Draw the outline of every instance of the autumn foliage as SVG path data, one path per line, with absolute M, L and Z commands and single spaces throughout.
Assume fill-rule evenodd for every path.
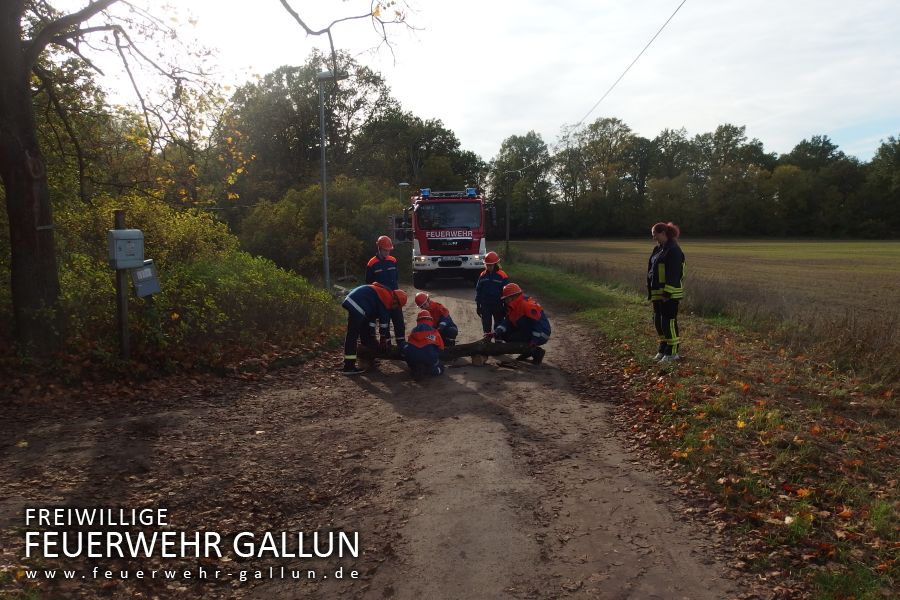
M 149 196 L 133 196 L 119 199 L 99 198 L 92 207 L 66 205 L 57 212 L 63 297 L 60 305 L 67 325 L 64 368 L 76 376 L 84 369 L 115 363 L 118 355 L 114 275 L 107 263 L 106 232 L 112 225 L 114 208 L 125 208 L 128 226 L 145 231 L 145 256 L 156 261 L 163 291 L 150 299 L 131 298 L 129 318 L 132 358 L 148 368 L 169 367 L 222 366 L 275 345 L 286 348 L 328 335 L 338 319 L 331 297 L 299 276 L 279 268 L 269 260 L 240 251 L 237 238 L 228 232 L 227 227 L 202 210 L 178 210 Z M 11 324 L 11 307 L 7 295 L 0 298 L 0 321 Z M 0 335 L 11 344 L 11 330 L 1 330 Z M 0 264 L 0 272 L 9 267 Z

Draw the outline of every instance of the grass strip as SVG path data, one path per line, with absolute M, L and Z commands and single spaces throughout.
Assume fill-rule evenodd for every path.
M 633 438 L 679 471 L 724 509 L 717 516 L 739 545 L 747 568 L 764 576 L 794 582 L 804 596 L 820 599 L 854 598 L 859 600 L 889 597 L 897 589 L 900 548 L 898 414 L 893 388 L 874 385 L 787 350 L 733 320 L 680 315 L 684 362 L 662 368 L 651 360 L 657 342 L 649 303 L 629 290 L 548 267 L 518 262 L 509 268 L 526 292 L 553 306 L 561 308 L 599 334 L 628 387 L 625 401 L 615 408 Z

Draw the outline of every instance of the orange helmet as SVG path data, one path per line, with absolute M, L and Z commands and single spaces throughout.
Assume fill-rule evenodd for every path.
M 398 289 L 398 290 L 393 291 L 393 295 L 402 308 L 404 306 L 407 304 L 408 298 L 407 294 L 402 290 Z
M 502 292 L 501 299 L 505 299 L 513 297 L 522 293 L 520 286 L 514 283 L 509 283 L 504 286 Z
M 429 294 L 422 292 L 418 292 L 415 296 L 415 302 L 417 306 L 421 307 L 428 302 L 430 298 Z
M 499 256 L 495 251 L 491 251 L 486 254 L 484 258 L 484 264 L 489 265 L 497 264 L 499 261 Z
M 382 235 L 377 238 L 376 247 L 380 250 L 393 250 L 394 246 L 390 238 L 386 235 Z
M 425 321 L 426 320 L 433 321 L 433 318 L 429 311 L 425 310 L 423 310 L 418 313 L 417 318 L 417 322 Z

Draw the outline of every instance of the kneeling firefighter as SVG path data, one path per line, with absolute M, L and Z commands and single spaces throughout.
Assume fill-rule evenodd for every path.
M 502 299 L 506 306 L 506 316 L 494 330 L 494 338 L 508 342 L 528 342 L 529 350 L 518 356 L 516 360 L 525 360 L 530 357 L 535 364 L 541 364 L 546 351 L 540 347 L 548 342 L 551 332 L 550 323 L 542 307 L 535 301 L 524 294 L 519 285 L 512 282 L 503 287 Z
M 459 329 L 450 316 L 449 311 L 444 305 L 430 298 L 430 295 L 424 292 L 418 292 L 415 297 L 415 303 L 421 309 L 428 311 L 432 318 L 432 323 L 434 327 L 441 335 L 447 347 L 454 346 L 457 338 Z
M 409 366 L 414 377 L 418 377 L 427 375 L 434 376 L 441 375 L 444 371 L 444 366 L 440 360 L 440 351 L 444 349 L 444 343 L 440 333 L 432 327 L 433 323 L 433 318 L 428 310 L 423 310 L 418 313 L 416 327 L 411 331 L 406 344 L 402 349 L 401 354 Z

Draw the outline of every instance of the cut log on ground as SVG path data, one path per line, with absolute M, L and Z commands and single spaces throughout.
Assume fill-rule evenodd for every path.
M 508 354 L 521 354 L 529 351 L 529 344 L 519 342 L 507 343 L 478 340 L 478 341 L 446 347 L 440 354 L 441 361 L 447 362 L 457 358 L 469 356 L 492 356 Z M 381 359 L 403 360 L 397 347 L 393 345 L 388 352 L 376 349 L 360 346 L 357 353 L 362 360 Z

